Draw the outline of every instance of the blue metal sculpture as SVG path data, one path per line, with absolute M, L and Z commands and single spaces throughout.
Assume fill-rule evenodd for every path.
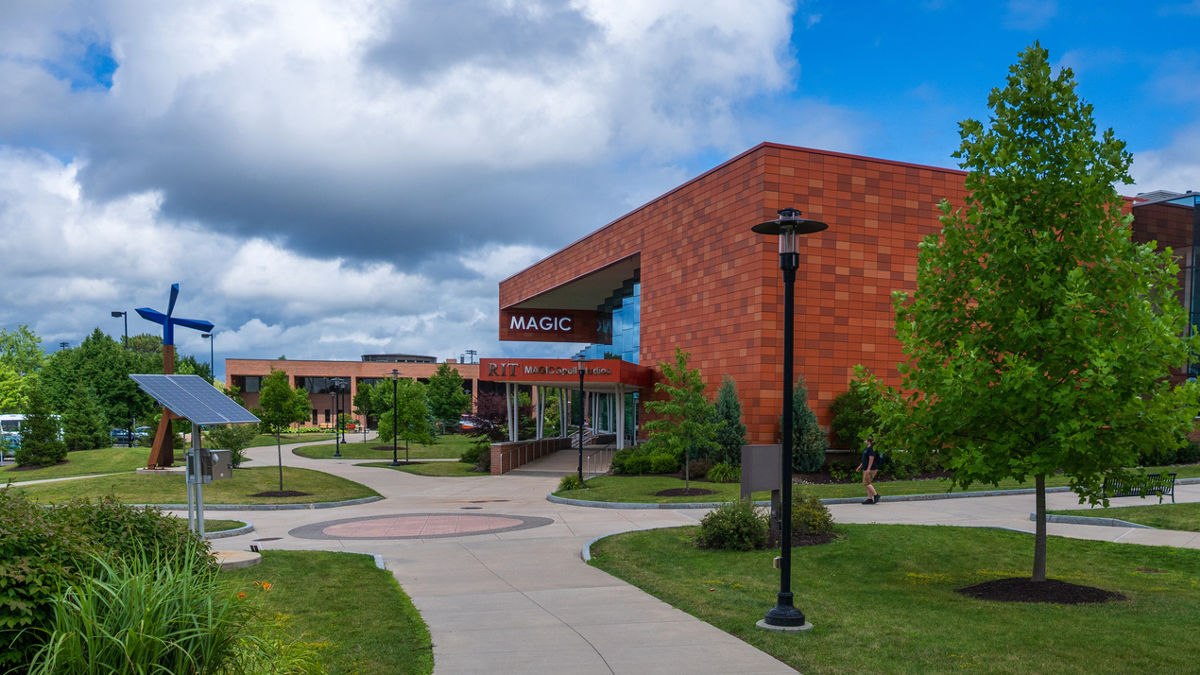
M 179 292 L 179 283 L 171 284 L 167 314 L 148 308 L 139 308 L 134 310 L 144 319 L 163 325 L 163 374 L 174 374 L 174 329 L 176 325 L 201 331 L 211 333 L 214 327 L 213 323 L 201 320 L 177 318 L 172 316 Z M 147 468 L 168 468 L 174 465 L 174 457 L 171 421 L 176 415 L 165 407 L 152 446 Z
M 155 310 L 148 308 L 139 308 L 135 310 L 142 318 L 163 325 L 163 345 L 174 345 L 174 326 L 178 325 L 204 332 L 211 332 L 215 326 L 212 322 L 192 319 L 175 318 L 172 315 L 179 292 L 179 283 L 171 284 L 168 309 L 165 315 Z

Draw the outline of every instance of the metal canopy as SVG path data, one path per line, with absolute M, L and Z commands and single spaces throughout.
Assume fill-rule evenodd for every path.
M 132 374 L 128 376 L 135 381 L 141 389 L 152 397 L 160 404 L 179 416 L 187 419 L 194 424 L 222 424 L 260 422 L 258 418 L 232 400 L 198 375 L 168 375 Z

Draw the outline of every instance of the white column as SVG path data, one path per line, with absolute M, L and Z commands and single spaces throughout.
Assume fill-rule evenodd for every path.
M 616 385 L 617 409 L 616 430 L 617 436 L 616 447 L 618 450 L 624 448 L 625 430 L 625 395 L 622 382 Z

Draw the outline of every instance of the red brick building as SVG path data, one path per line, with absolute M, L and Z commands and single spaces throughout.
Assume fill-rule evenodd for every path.
M 362 416 L 354 415 L 352 402 L 360 387 L 391 378 L 392 369 L 398 370 L 398 377 L 427 382 L 440 365 L 434 357 L 392 354 L 388 355 L 365 355 L 362 361 L 247 359 L 230 358 L 225 361 L 226 386 L 237 386 L 248 410 L 257 407 L 260 381 L 274 370 L 286 371 L 291 387 L 304 387 L 309 393 L 311 419 L 302 425 L 332 428 L 339 404 L 334 400 L 335 392 L 340 392 L 340 408 L 355 418 L 357 425 L 366 423 Z M 464 388 L 474 395 L 479 391 L 479 364 L 461 364 L 450 358 L 446 362 L 464 378 Z
M 888 382 L 898 384 L 896 365 L 903 357 L 893 329 L 892 292 L 914 290 L 919 241 L 940 231 L 938 202 L 963 205 L 965 172 L 810 149 L 763 143 L 651 201 L 500 283 L 500 339 L 594 342 L 588 353 L 599 359 L 616 333 L 629 333 L 626 344 L 612 353 L 656 370 L 658 362 L 671 360 L 676 346 L 691 353 L 690 365 L 701 370 L 714 397 L 724 374 L 735 379 L 751 443 L 777 442 L 782 398 L 782 283 L 776 238 L 751 233 L 752 225 L 775 218 L 779 208 L 797 207 L 805 217 L 829 223 L 828 230 L 799 238 L 801 258 L 796 287 L 795 372 L 806 379 L 810 404 L 822 425 L 830 425 L 830 402 L 848 388 L 855 364 L 862 364 Z M 1147 204 L 1132 200 L 1137 238 L 1168 243 L 1189 262 L 1196 218 L 1195 196 Z

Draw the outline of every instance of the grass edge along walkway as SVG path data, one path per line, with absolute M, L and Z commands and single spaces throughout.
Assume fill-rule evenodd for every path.
M 724 502 L 739 499 L 739 483 L 712 483 L 705 481 L 691 481 L 691 487 L 712 490 L 715 494 L 664 497 L 653 494 L 661 490 L 684 487 L 684 480 L 672 476 L 652 475 L 631 476 L 623 475 L 601 475 L 587 480 L 583 489 L 551 493 L 558 497 L 587 501 L 628 503 L 673 504 Z M 931 479 L 883 481 L 875 483 L 882 497 L 929 495 L 964 495 L 972 493 L 1034 489 L 1032 478 L 1023 483 L 1011 480 L 1001 481 L 996 487 L 989 484 L 974 484 L 967 489 L 951 491 L 949 479 Z M 814 495 L 822 499 L 838 499 L 863 498 L 865 493 L 861 483 L 841 483 L 809 484 L 795 483 L 793 488 L 797 493 Z M 1179 473 L 1178 480 L 1200 477 L 1200 464 L 1165 468 Z M 1059 488 L 1067 486 L 1067 479 L 1062 476 L 1047 478 L 1047 487 Z M 769 492 L 755 492 L 754 500 L 769 499 Z M 1146 469 L 1147 473 L 1152 473 L 1163 469 L 1157 467 Z
M 957 594 L 954 589 L 1005 577 L 1029 577 L 1034 541 L 1026 534 L 992 529 L 901 525 L 840 525 L 843 537 L 828 545 L 793 548 L 793 588 L 798 606 L 815 628 L 804 634 L 780 634 L 757 629 L 754 624 L 774 604 L 780 575 L 771 565 L 778 549 L 746 552 L 699 550 L 690 543 L 698 527 L 636 531 L 603 538 L 593 543 L 591 564 L 634 585 L 665 602 L 738 637 L 805 673 L 852 673 L 1049 672 L 1078 674 L 1191 671 L 1195 652 L 1179 647 L 1194 640 L 1194 627 L 1200 624 L 1200 551 L 1049 537 L 1048 576 L 1073 583 L 1096 586 L 1126 595 L 1125 601 L 1073 606 L 979 601 Z M 1096 640 L 1097 635 L 1117 635 L 1120 639 Z
M 1200 532 L 1200 502 L 1153 504 L 1129 506 L 1085 508 L 1065 510 L 1048 510 L 1047 515 L 1061 515 L 1085 518 L 1106 519 L 1110 518 L 1158 529 Z
M 262 563 L 253 567 L 222 572 L 227 584 L 238 591 L 259 595 L 268 613 L 282 618 L 284 631 L 292 637 L 315 645 L 324 672 L 357 673 L 385 675 L 427 675 L 433 671 L 432 645 L 428 628 L 410 599 L 389 571 L 378 568 L 370 555 L 340 552 L 271 550 L 263 552 Z
M 305 495 L 282 497 L 255 497 L 256 493 L 278 490 L 278 468 L 273 466 L 236 468 L 231 479 L 215 481 L 204 486 L 204 500 L 207 505 L 305 504 L 343 501 L 380 496 L 375 490 L 345 478 L 316 470 L 283 466 L 284 490 L 305 491 Z M 150 474 L 123 473 L 78 480 L 22 486 L 15 484 L 9 489 L 18 490 L 39 501 L 61 502 L 77 497 L 94 498 L 111 494 L 122 502 L 141 504 L 182 504 L 187 502 L 185 478 L 182 474 L 155 475 Z

